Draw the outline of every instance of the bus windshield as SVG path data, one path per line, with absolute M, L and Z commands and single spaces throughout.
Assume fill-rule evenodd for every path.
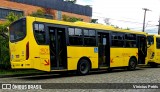
M 10 25 L 9 29 L 10 33 L 10 42 L 16 42 L 21 40 L 25 38 L 26 34 L 26 19 L 24 18 L 22 19 L 21 19 L 17 21 Z

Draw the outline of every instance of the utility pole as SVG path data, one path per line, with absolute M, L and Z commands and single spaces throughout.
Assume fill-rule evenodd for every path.
M 158 30 L 158 35 L 160 35 L 160 17 L 159 15 L 159 19 L 158 23 L 159 21 Z
M 145 29 L 145 23 L 146 15 L 146 11 L 152 11 L 146 8 L 142 8 L 144 11 L 144 17 L 143 24 L 143 28 L 142 30 L 144 33 Z

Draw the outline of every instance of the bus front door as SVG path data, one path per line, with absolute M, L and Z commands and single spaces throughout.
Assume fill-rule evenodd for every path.
M 146 37 L 144 36 L 138 36 L 138 64 L 145 64 L 145 58 L 147 54 L 147 46 Z
M 49 27 L 49 37 L 50 43 L 49 41 L 50 45 L 50 56 L 51 66 L 51 70 L 59 70 L 66 69 L 67 67 L 67 60 L 66 55 L 67 57 L 66 41 L 65 36 L 66 38 L 65 33 L 65 28 L 61 28 Z
M 106 68 L 104 67 L 108 68 L 110 65 L 110 50 L 109 37 L 109 33 L 98 33 L 98 54 L 99 68 Z

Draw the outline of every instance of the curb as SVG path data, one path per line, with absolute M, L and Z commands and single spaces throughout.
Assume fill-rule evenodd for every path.
M 27 76 L 40 75 L 51 74 L 47 72 L 45 73 L 34 73 L 22 74 L 12 74 L 0 75 L 0 78 L 5 78 L 14 77 Z

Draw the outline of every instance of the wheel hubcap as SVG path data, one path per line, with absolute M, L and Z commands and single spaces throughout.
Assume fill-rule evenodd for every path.
M 87 64 L 88 63 L 82 63 L 80 67 L 81 67 L 80 70 L 80 71 L 84 73 L 87 72 L 88 69 Z
M 135 66 L 135 62 L 133 60 L 131 63 L 131 67 L 134 68 Z

